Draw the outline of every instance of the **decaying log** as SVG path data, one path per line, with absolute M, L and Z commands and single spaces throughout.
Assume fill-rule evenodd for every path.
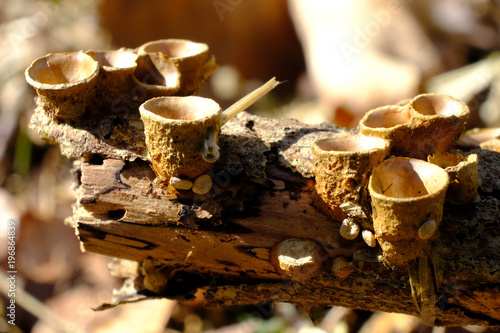
M 479 202 L 461 206 L 446 205 L 439 238 L 435 240 L 428 258 L 404 267 L 392 267 L 382 260 L 380 247 L 369 248 L 359 236 L 352 241 L 340 237 L 339 230 L 342 220 L 330 214 L 316 194 L 312 166 L 310 145 L 314 139 L 344 133 L 349 130 L 327 125 L 311 126 L 289 119 L 269 119 L 242 113 L 224 126 L 220 138 L 221 156 L 210 173 L 215 185 L 207 195 L 197 195 L 190 191 L 179 191 L 155 181 L 155 175 L 147 161 L 141 122 L 136 114 L 116 117 L 109 116 L 88 124 L 77 126 L 55 123 L 38 110 L 31 123 L 44 137 L 60 144 L 64 154 L 77 160 L 74 167 L 78 182 L 77 199 L 73 215 L 66 222 L 75 228 L 83 250 L 138 262 L 126 271 L 124 262 L 113 265 L 114 274 L 128 277 L 122 290 L 117 294 L 116 303 L 145 299 L 149 297 L 165 297 L 187 301 L 202 297 L 206 306 L 226 306 L 270 302 L 289 302 L 307 307 L 313 305 L 331 306 L 338 305 L 359 309 L 405 313 L 421 317 L 430 325 L 500 325 L 500 153 L 478 149 L 481 184 Z M 293 280 L 279 274 L 271 259 L 273 246 L 288 238 L 313 239 L 323 247 L 326 256 L 321 273 L 304 280 Z M 341 256 L 347 259 L 345 275 L 335 275 L 331 268 L 333 259 Z M 409 281 L 413 277 L 413 288 Z

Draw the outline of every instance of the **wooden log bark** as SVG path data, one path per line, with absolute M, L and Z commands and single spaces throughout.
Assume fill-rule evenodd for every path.
M 114 304 L 154 297 L 165 297 L 188 301 L 202 297 L 206 306 L 226 306 L 272 302 L 289 302 L 307 307 L 339 305 L 359 309 L 405 313 L 423 318 L 430 325 L 500 325 L 500 153 L 478 149 L 481 184 L 479 202 L 461 206 L 446 204 L 439 238 L 434 241 L 429 256 L 403 267 L 393 267 L 383 261 L 380 248 L 369 248 L 359 236 L 351 242 L 338 235 L 343 216 L 328 211 L 317 196 L 313 177 L 310 145 L 314 139 L 348 132 L 348 130 L 328 125 L 311 126 L 289 119 L 269 119 L 242 113 L 224 126 L 220 137 L 221 157 L 210 172 L 214 185 L 207 195 L 197 195 L 190 191 L 178 191 L 157 181 L 148 161 L 137 114 L 116 117 L 108 116 L 77 128 L 52 122 L 38 110 L 31 123 L 44 137 L 60 144 L 64 154 L 77 160 L 74 171 L 78 181 L 77 200 L 73 215 L 66 222 L 75 228 L 83 250 L 132 261 L 138 263 L 126 271 L 124 261 L 114 265 L 114 273 L 127 279 Z M 321 272 L 305 280 L 295 280 L 280 274 L 273 263 L 273 249 L 279 242 L 290 238 L 311 239 L 319 243 L 325 252 Z M 343 256 L 348 262 L 343 275 L 332 271 L 332 260 Z

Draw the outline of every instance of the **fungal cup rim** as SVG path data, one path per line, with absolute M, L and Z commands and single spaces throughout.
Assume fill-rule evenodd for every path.
M 35 59 L 25 71 L 25 76 L 28 83 L 36 89 L 47 90 L 52 90 L 54 91 L 74 87 L 91 81 L 99 75 L 99 64 L 92 57 L 81 51 L 76 52 L 72 52 L 50 53 L 42 57 Z M 74 61 L 76 65 L 80 61 L 86 61 L 91 65 L 90 70 L 91 68 L 90 74 L 79 80 L 57 83 L 49 83 L 40 81 L 34 77 L 40 74 L 44 69 L 47 70 L 50 66 L 47 61 L 52 57 L 63 58 L 65 57 L 73 61 L 75 57 L 78 58 Z
M 454 98 L 448 95 L 441 94 L 437 93 L 427 93 L 418 95 L 412 99 L 409 104 L 414 112 L 419 116 L 426 118 L 438 117 L 445 118 L 451 117 L 464 118 L 468 118 L 470 114 L 468 106 L 462 101 Z M 437 106 L 432 105 L 433 112 L 430 113 L 426 112 L 421 112 L 430 104 L 436 103 L 440 104 L 442 103 L 446 104 L 444 106 L 440 105 L 440 112 L 436 112 Z M 420 107 L 416 107 L 417 102 L 421 102 Z M 447 108 L 447 112 L 442 113 L 441 111 L 446 111 Z
M 411 113 L 409 108 L 405 105 L 385 105 L 371 110 L 365 114 L 359 123 L 361 132 L 366 129 L 367 131 L 376 132 L 381 132 L 399 129 L 409 124 L 411 120 Z M 387 114 L 395 114 L 399 112 L 401 115 L 404 111 L 408 113 L 406 121 L 402 122 L 395 122 L 394 121 L 395 125 L 387 126 L 372 126 L 369 124 L 370 118 L 383 116 L 383 118 L 387 118 Z
M 414 202 L 436 197 L 440 195 L 447 190 L 449 183 L 449 175 L 443 168 L 425 161 L 417 159 L 404 157 L 393 157 L 386 160 L 374 168 L 370 177 L 368 184 L 369 193 L 371 197 L 375 197 L 379 200 L 401 203 L 406 203 L 410 204 Z M 390 163 L 397 163 L 404 160 L 408 161 L 411 164 L 420 164 L 421 167 L 428 168 L 432 170 L 431 174 L 439 174 L 440 179 L 439 182 L 434 185 L 436 190 L 429 193 L 418 196 L 414 196 L 400 197 L 383 194 L 378 189 L 381 187 L 378 183 L 375 187 L 374 181 L 380 171 Z M 409 186 L 406 182 L 405 186 Z M 428 190 L 427 186 L 425 190 Z
M 386 150 L 390 148 L 390 142 L 382 138 L 366 136 L 359 134 L 355 135 L 345 135 L 316 139 L 313 143 L 314 150 L 323 155 L 349 156 L 354 154 L 361 155 L 365 155 Z M 348 147 L 342 150 L 336 150 L 332 147 L 330 150 L 323 145 L 333 144 L 335 143 L 344 144 L 353 144 L 354 149 Z M 326 141 L 332 141 L 329 143 Z M 361 149 L 356 149 L 357 147 Z
M 181 74 L 172 60 L 167 58 L 161 54 L 144 54 L 142 55 L 138 54 L 136 61 L 136 66 L 132 76 L 136 83 L 147 89 L 154 90 L 159 90 L 163 92 L 160 97 L 169 96 L 177 92 L 180 88 L 181 78 Z M 163 79 L 152 83 L 148 83 L 143 79 L 155 79 L 156 75 L 152 75 L 150 71 L 154 74 L 159 74 Z M 161 68 L 157 68 L 159 64 Z
M 196 96 L 163 96 L 150 99 L 140 105 L 140 110 L 141 114 L 145 114 L 159 122 L 166 122 L 182 124 L 187 124 L 216 116 L 220 117 L 221 113 L 221 108 L 219 104 L 212 99 Z M 207 105 L 201 110 L 196 110 L 194 118 L 188 119 L 178 118 L 180 117 L 170 118 L 156 112 L 147 108 L 152 104 L 156 104 L 155 106 L 161 107 L 167 104 L 160 104 L 163 102 L 172 102 L 171 106 L 173 111 L 179 111 L 173 108 L 177 105 L 182 105 L 188 102 L 194 102 L 197 107 L 203 107 L 203 104 Z M 191 111 L 190 109 L 181 110 L 187 113 Z M 158 110 L 161 112 L 169 112 L 170 110 Z M 206 109 L 208 105 L 209 109 Z
M 178 60 L 190 58 L 198 56 L 204 53 L 208 53 L 209 49 L 208 45 L 204 43 L 200 43 L 189 40 L 183 39 L 159 39 L 161 40 L 151 41 L 142 45 L 138 49 L 138 53 L 143 54 L 160 52 L 172 60 Z M 177 53 L 176 48 L 181 44 L 185 45 L 179 53 L 185 52 L 185 54 L 180 55 L 174 54 Z
M 139 55 L 131 50 L 117 49 L 119 50 L 90 50 L 85 53 L 91 57 L 96 61 L 97 61 L 99 66 L 109 71 L 113 71 L 133 69 L 137 68 L 137 60 Z M 109 59 L 104 56 L 106 54 L 119 54 L 119 53 L 123 54 L 127 54 L 128 58 L 124 61 L 132 64 L 129 66 L 122 66 L 111 64 L 108 65 L 101 62 L 103 58 L 109 63 Z M 98 59 L 95 58 L 98 57 Z

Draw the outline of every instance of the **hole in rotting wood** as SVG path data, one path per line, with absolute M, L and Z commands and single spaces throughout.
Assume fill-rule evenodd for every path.
M 111 136 L 115 128 L 121 125 L 123 125 L 124 121 L 123 122 L 123 117 L 119 116 L 115 118 L 114 118 L 108 132 L 104 137 L 104 139 L 108 140 Z
M 126 211 L 123 209 L 119 209 L 115 210 L 112 210 L 108 211 L 107 215 L 109 219 L 116 220 L 120 220 L 125 215 Z
M 101 155 L 95 154 L 88 160 L 88 163 L 92 165 L 103 165 L 104 159 Z
M 76 168 L 78 169 L 75 168 L 73 172 L 73 182 L 71 186 L 73 190 L 75 190 L 79 188 L 81 186 L 82 182 L 82 171 L 80 167 Z
M 253 120 L 251 120 L 247 122 L 245 126 L 246 127 L 252 131 L 253 131 L 255 130 L 253 128 L 255 124 Z

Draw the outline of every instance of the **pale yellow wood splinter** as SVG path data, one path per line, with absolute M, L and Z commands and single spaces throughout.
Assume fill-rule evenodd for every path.
M 240 112 L 246 109 L 256 102 L 270 91 L 280 84 L 274 77 L 260 87 L 250 93 L 239 100 L 223 112 L 221 119 L 221 124 L 223 125 L 235 116 Z

